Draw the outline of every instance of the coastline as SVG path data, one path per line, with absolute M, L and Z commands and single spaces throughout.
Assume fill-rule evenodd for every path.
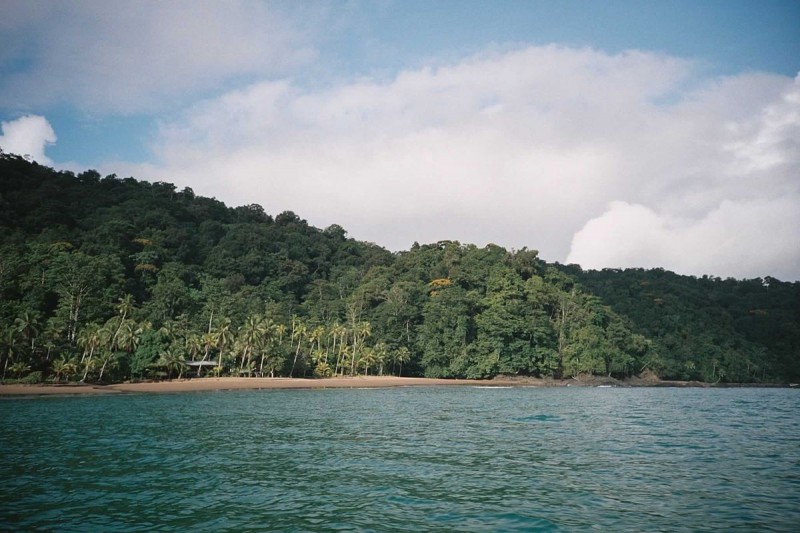
M 506 387 L 654 387 L 695 388 L 739 388 L 743 387 L 794 388 L 796 384 L 740 383 L 711 383 L 632 378 L 624 381 L 609 378 L 590 376 L 559 380 L 528 377 L 498 377 L 488 380 L 453 379 L 383 376 L 358 376 L 352 377 L 318 378 L 281 378 L 213 377 L 150 382 L 124 383 L 106 385 L 88 384 L 0 384 L 0 397 L 23 396 L 60 396 L 153 393 L 173 393 L 232 390 L 291 389 L 377 388 L 443 386 Z
M 516 382 L 500 380 L 480 380 L 446 379 L 382 376 L 360 376 L 354 377 L 320 378 L 316 379 L 304 378 L 253 378 L 241 377 L 199 378 L 152 382 L 122 383 L 106 385 L 88 384 L 0 384 L 0 396 L 33 396 L 117 394 L 130 393 L 171 393 L 228 390 L 293 389 L 373 388 L 424 386 L 520 386 Z

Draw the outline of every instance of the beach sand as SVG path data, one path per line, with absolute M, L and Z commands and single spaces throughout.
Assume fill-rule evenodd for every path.
M 795 384 L 750 384 L 722 383 L 716 384 L 680 381 L 663 381 L 653 376 L 642 375 L 620 381 L 613 378 L 600 376 L 583 376 L 558 380 L 547 378 L 504 376 L 483 380 L 420 378 L 416 377 L 374 376 L 342 377 L 319 379 L 291 378 L 248 378 L 244 377 L 200 378 L 153 382 L 123 383 L 108 385 L 86 384 L 42 384 L 34 385 L 12 384 L 0 384 L 0 396 L 28 396 L 141 393 L 172 393 L 223 390 L 268 389 L 366 388 L 437 386 L 510 387 L 720 387 L 799 387 Z
M 221 390 L 264 389 L 358 388 L 370 388 L 418 386 L 518 386 L 523 384 L 517 382 L 494 379 L 489 381 L 381 376 L 361 376 L 318 379 L 286 378 L 243 378 L 237 377 L 201 378 L 155 382 L 125 383 L 107 385 L 79 384 L 65 384 L 59 385 L 47 384 L 33 385 L 11 384 L 0 385 L 0 396 L 22 396 L 137 393 L 169 393 Z M 527 386 L 534 385 L 526 382 Z

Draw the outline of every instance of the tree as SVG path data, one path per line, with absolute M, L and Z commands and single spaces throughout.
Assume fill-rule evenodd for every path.
M 14 322 L 17 329 L 24 337 L 29 345 L 31 353 L 33 353 L 35 349 L 35 342 L 40 330 L 40 324 L 37 314 L 26 310 L 22 315 L 17 318 Z
M 486 295 L 481 302 L 482 311 L 476 318 L 477 335 L 476 346 L 480 351 L 476 361 L 469 364 L 458 372 L 463 375 L 468 373 L 476 377 L 485 377 L 498 372 L 505 374 L 530 374 L 538 370 L 536 362 L 533 340 L 529 327 L 529 303 L 525 301 L 524 283 L 515 271 L 507 268 L 495 268 L 487 281 Z M 493 355 L 497 355 L 497 366 L 480 364 Z M 482 366 L 480 371 L 472 367 Z
M 100 294 L 103 287 L 109 290 L 113 290 L 114 286 L 119 283 L 120 277 L 119 262 L 108 256 L 90 256 L 78 251 L 73 252 L 60 252 L 52 260 L 49 276 L 52 281 L 52 285 L 59 296 L 59 309 L 61 313 L 66 315 L 67 337 L 70 342 L 75 342 L 84 307 L 88 302 L 92 311 L 99 311 L 97 303 L 92 301 L 92 297 Z
M 9 328 L 2 330 L 2 335 L 0 338 L 0 344 L 2 347 L 2 352 L 4 361 L 3 366 L 3 372 L 2 379 L 5 379 L 9 367 L 9 363 L 14 364 L 16 356 L 21 350 L 22 346 L 20 340 L 19 331 L 15 328 Z
M 340 371 L 343 373 L 343 367 L 344 363 L 343 359 L 346 346 L 345 340 L 347 333 L 347 328 L 337 322 L 335 322 L 329 329 L 329 334 L 332 338 L 332 351 L 335 355 L 336 359 L 333 375 L 338 375 Z M 337 339 L 338 341 L 338 350 L 337 347 Z
M 109 335 L 108 329 L 102 329 L 98 324 L 92 324 L 82 330 L 81 334 L 78 338 L 78 344 L 84 349 L 80 362 L 84 368 L 84 374 L 80 382 L 85 381 L 89 373 L 93 368 L 93 359 L 95 352 L 101 348 L 104 341 L 111 341 L 105 338 Z
M 75 359 L 69 359 L 65 356 L 62 356 L 55 360 L 52 365 L 52 370 L 54 374 L 54 383 L 58 383 L 62 376 L 68 380 L 70 376 L 77 372 L 77 365 Z
M 292 365 L 290 372 L 290 377 L 294 377 L 294 371 L 301 349 L 302 343 L 307 334 L 307 325 L 297 317 L 293 317 L 292 322 L 292 326 L 291 337 L 293 341 L 297 343 L 297 344 Z
M 373 364 L 378 366 L 378 375 L 383 375 L 383 367 L 387 360 L 388 356 L 388 348 L 384 342 L 379 342 L 375 344 L 372 350 L 372 354 L 374 359 L 374 363 Z
M 352 331 L 352 339 L 353 341 L 351 349 L 351 369 L 350 374 L 355 376 L 356 370 L 356 359 L 358 355 L 360 360 L 360 351 L 364 349 L 363 347 L 367 338 L 371 336 L 372 332 L 371 324 L 365 320 L 357 323 Z
M 171 379 L 174 372 L 178 372 L 177 379 L 181 379 L 183 371 L 187 368 L 187 366 L 181 357 L 171 349 L 167 349 L 161 353 L 157 362 L 157 366 L 166 369 L 168 378 Z
M 241 351 L 241 355 L 240 374 L 244 368 L 249 362 L 253 351 L 258 343 L 261 332 L 261 322 L 258 316 L 252 315 L 246 321 L 244 325 L 239 327 L 237 337 L 238 343 L 238 347 Z
M 451 285 L 444 288 L 440 287 L 432 288 L 428 299 L 423 306 L 423 321 L 418 333 L 418 347 L 421 353 L 421 363 L 427 377 L 456 377 L 456 372 L 453 363 L 463 357 L 469 345 L 473 342 L 475 335 L 474 311 L 476 294 L 467 291 L 459 286 Z
M 98 382 L 102 382 L 105 371 L 115 369 L 118 365 L 119 361 L 118 354 L 110 350 L 101 351 L 99 356 L 98 363 L 101 366 L 98 378 Z
M 394 352 L 393 362 L 399 364 L 398 376 L 402 377 L 402 370 L 403 364 L 407 363 L 410 360 L 411 354 L 407 347 L 402 346 Z
M 376 364 L 377 360 L 373 349 L 369 347 L 365 347 L 361 352 L 359 360 L 359 364 L 364 366 L 364 374 L 369 376 L 369 369 Z
M 24 373 L 25 374 L 30 371 L 30 366 L 22 361 L 17 361 L 9 367 L 9 372 L 13 375 L 18 379 L 22 377 Z
M 217 331 L 216 339 L 219 352 L 218 367 L 217 365 L 218 372 L 222 372 L 222 366 L 225 347 L 233 344 L 234 339 L 234 335 L 231 329 L 231 320 L 225 317 Z
M 560 378 L 563 376 L 565 368 L 565 360 L 570 352 L 570 344 L 573 334 L 574 324 L 579 307 L 577 300 L 577 292 L 574 287 L 570 292 L 560 291 L 556 291 L 554 295 L 551 318 L 552 323 L 557 336 L 557 343 L 555 367 L 554 372 L 555 377 Z

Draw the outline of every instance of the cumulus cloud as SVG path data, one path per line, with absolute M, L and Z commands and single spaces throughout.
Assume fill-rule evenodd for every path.
M 27 115 L 14 120 L 1 122 L 2 134 L 0 138 L 0 147 L 5 152 L 28 157 L 42 164 L 50 165 L 52 162 L 45 154 L 46 145 L 55 143 L 57 139 L 55 132 L 45 117 L 34 115 Z
M 175 182 L 232 203 L 260 203 L 272 213 L 291 208 L 318 226 L 339 223 L 355 236 L 397 249 L 445 238 L 539 249 L 548 260 L 577 261 L 592 267 L 646 265 L 673 268 L 694 274 L 744 275 L 780 272 L 793 279 L 800 278 L 796 239 L 766 246 L 794 226 L 800 204 L 798 189 L 798 80 L 756 73 L 717 79 L 703 79 L 690 61 L 637 51 L 613 55 L 594 50 L 552 46 L 490 51 L 451 64 L 401 72 L 391 80 L 359 79 L 318 90 L 305 90 L 288 80 L 256 83 L 192 107 L 180 119 L 163 123 L 153 145 L 158 162 L 147 167 L 130 168 L 131 173 Z M 653 248 L 656 237 L 666 239 L 665 249 L 675 251 L 682 240 L 690 240 L 691 263 Z M 648 233 L 616 238 L 626 223 Z M 745 228 L 736 221 L 737 209 L 749 221 Z M 724 242 L 733 244 L 715 253 L 710 245 Z
M 715 117 L 705 135 L 689 138 L 700 145 L 700 152 L 694 157 L 678 160 L 682 166 L 650 185 L 655 194 L 640 196 L 654 208 L 622 201 L 612 201 L 604 213 L 590 220 L 574 235 L 567 260 L 589 268 L 620 267 L 663 267 L 687 274 L 709 274 L 738 277 L 761 277 L 769 275 L 783 279 L 800 279 L 800 241 L 797 237 L 800 226 L 800 81 L 799 77 L 779 85 L 779 91 L 750 90 L 743 93 L 769 94 L 769 101 L 747 108 L 713 109 L 730 94 L 728 88 L 738 92 L 753 82 L 745 79 L 729 80 L 686 106 L 692 115 L 683 118 L 684 123 L 704 112 Z
M 221 83 L 255 76 L 276 75 L 306 62 L 316 54 L 309 37 L 287 21 L 288 12 L 279 11 L 275 4 L 240 1 L 183 0 L 159 1 L 90 0 L 82 2 L 8 2 L 4 4 L 0 30 L 0 64 L 7 73 L 0 82 L 0 99 L 7 106 L 15 109 L 62 103 L 74 104 L 85 111 L 127 113 L 167 109 L 183 97 L 218 88 Z
M 160 159 L 156 176 L 190 185 L 233 202 L 259 201 L 272 211 L 293 208 L 316 223 L 340 222 L 356 235 L 395 248 L 405 248 L 413 242 L 446 238 L 542 247 L 554 257 L 565 257 L 572 234 L 584 222 L 587 205 L 596 212 L 606 205 L 600 191 L 624 189 L 624 181 L 614 176 L 626 139 L 636 138 L 637 113 L 689 75 L 691 67 L 681 60 L 634 52 L 613 56 L 586 49 L 547 47 L 485 53 L 452 65 L 402 72 L 389 81 L 363 79 L 314 92 L 304 91 L 287 81 L 258 83 L 194 107 L 179 121 L 165 124 L 153 146 Z
M 796 279 L 798 274 L 796 265 L 800 264 L 800 248 L 797 244 L 797 230 L 800 226 L 800 211 L 797 197 L 744 201 L 723 201 L 720 206 L 699 219 L 678 218 L 668 213 L 661 214 L 645 206 L 623 202 L 612 202 L 606 212 L 590 221 L 573 237 L 571 251 L 567 261 L 580 264 L 585 268 L 661 267 L 685 274 L 707 274 L 745 278 L 772 276 L 781 279 Z

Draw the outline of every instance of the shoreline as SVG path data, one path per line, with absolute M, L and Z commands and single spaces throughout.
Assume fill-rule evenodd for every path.
M 0 397 L 21 396 L 61 396 L 154 393 L 174 393 L 231 390 L 249 390 L 377 388 L 441 386 L 503 387 L 532 387 L 541 388 L 564 387 L 614 387 L 625 388 L 636 387 L 709 388 L 796 388 L 797 384 L 741 383 L 714 383 L 633 379 L 624 381 L 608 378 L 595 377 L 557 380 L 527 377 L 500 377 L 487 380 L 452 379 L 384 376 L 359 376 L 353 377 L 318 378 L 284 378 L 212 377 L 150 382 L 124 383 L 106 385 L 90 384 L 0 384 Z
M 443 379 L 387 376 L 360 376 L 354 377 L 320 378 L 253 378 L 241 377 L 199 378 L 152 382 L 122 383 L 105 385 L 91 384 L 0 384 L 0 396 L 36 396 L 111 395 L 130 393 L 171 393 L 234 390 L 329 389 L 380 388 L 427 386 L 520 386 L 512 381 L 492 380 Z

